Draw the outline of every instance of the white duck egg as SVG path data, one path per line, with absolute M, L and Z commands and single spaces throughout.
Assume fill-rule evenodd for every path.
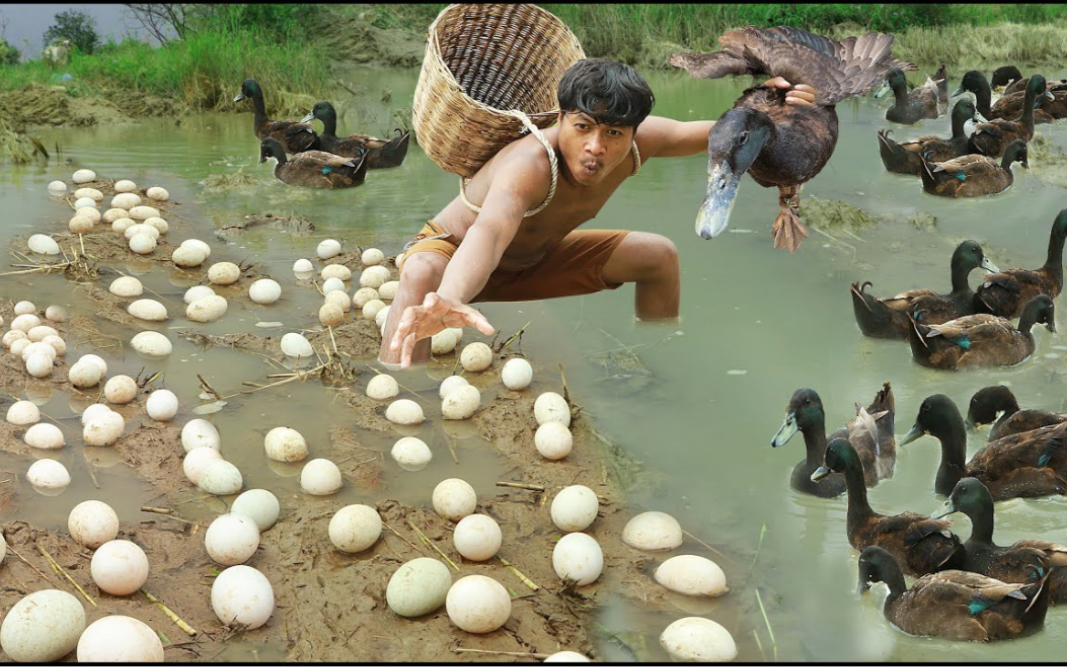
M 471 485 L 462 479 L 452 478 L 441 481 L 435 488 L 432 495 L 432 503 L 435 511 L 441 516 L 451 521 L 458 521 L 473 514 L 476 508 L 477 498 L 475 491 Z
M 110 225 L 114 223 L 116 220 L 129 217 L 127 209 L 117 208 L 111 208 L 104 212 L 101 219 L 103 223 Z M 91 219 L 89 224 L 92 224 Z
M 186 316 L 188 319 L 196 322 L 207 323 L 215 321 L 221 318 L 228 311 L 228 303 L 224 297 L 215 295 L 200 298 L 188 304 L 186 311 Z
M 359 283 L 361 287 L 368 287 L 376 289 L 380 288 L 383 284 L 391 279 L 391 274 L 388 268 L 383 266 L 372 266 L 367 268 L 361 273 Z
M 474 342 L 464 347 L 460 356 L 460 362 L 463 368 L 469 372 L 478 372 L 486 370 L 492 364 L 492 351 L 487 344 L 480 342 Z
M 9 348 L 18 340 L 28 340 L 28 337 L 25 331 L 13 328 L 4 334 L 2 338 L 2 346 Z
M 190 421 L 183 426 L 181 433 L 181 441 L 186 453 L 198 447 L 209 447 L 220 451 L 221 445 L 221 440 L 219 432 L 215 426 L 207 420 L 198 418 Z
M 229 566 L 242 564 L 249 560 L 254 554 L 259 545 L 260 539 L 259 529 L 252 519 L 243 515 L 230 513 L 221 515 L 212 521 L 205 535 L 205 546 L 210 557 L 218 564 Z
M 469 383 L 463 376 L 453 375 L 445 379 L 442 383 L 439 390 L 439 394 L 442 399 L 450 392 L 460 387 L 468 385 Z
M 53 304 L 47 307 L 45 312 L 45 316 L 49 321 L 60 323 L 66 321 L 68 315 L 66 309 L 61 306 Z
M 127 308 L 127 312 L 133 317 L 147 321 L 165 321 L 168 317 L 168 313 L 166 307 L 161 303 L 153 299 L 140 299 L 131 303 Z
M 102 201 L 104 197 L 103 193 L 94 188 L 80 188 L 73 193 L 73 195 L 76 199 L 85 198 L 89 198 L 97 202 Z
M 314 267 L 311 261 L 307 259 L 299 259 L 294 262 L 293 269 L 294 273 L 299 274 L 310 274 L 314 272 Z M 310 278 L 310 275 L 305 276 Z
M 334 514 L 329 524 L 328 532 L 330 541 L 339 550 L 346 553 L 359 553 L 368 549 L 379 539 L 382 529 L 382 521 L 376 509 L 367 505 L 356 504 L 346 506 Z
M 351 279 L 352 275 L 352 271 L 348 267 L 341 264 L 330 264 L 323 268 L 320 273 L 320 277 L 324 280 L 332 278 L 337 278 L 343 281 L 347 281 Z
M 134 379 L 125 375 L 118 375 L 109 379 L 105 384 L 104 391 L 105 397 L 109 402 L 117 404 L 125 404 L 130 402 L 136 397 L 139 387 Z
M 389 311 L 391 306 L 386 306 L 378 311 L 374 319 L 376 325 L 379 329 L 384 331 L 384 328 L 387 321 Z
M 199 249 L 204 253 L 205 258 L 209 258 L 211 255 L 211 248 L 207 243 L 197 239 L 188 239 L 180 244 L 181 247 L 194 247 Z
M 59 180 L 55 180 L 48 184 L 47 189 L 51 195 L 62 194 L 66 192 L 68 188 L 65 182 Z
M 91 182 L 96 180 L 96 174 L 93 170 L 87 169 L 80 169 L 75 171 L 72 177 L 73 183 L 80 184 Z
M 67 655 L 78 645 L 78 641 L 86 626 L 85 612 L 79 599 L 64 591 L 53 589 L 45 589 L 26 595 L 11 607 L 0 626 L 0 645 L 7 657 L 15 662 L 28 663 L 45 663 L 57 661 Z
M 31 355 L 36 354 L 44 354 L 51 360 L 55 359 L 57 355 L 56 350 L 50 345 L 42 341 L 31 342 L 21 351 L 21 356 L 24 361 L 28 360 Z M 42 328 L 39 327 L 34 330 Z M 33 340 L 31 338 L 26 340 Z
M 136 297 L 142 295 L 143 291 L 142 283 L 137 278 L 130 276 L 123 276 L 113 281 L 109 287 L 109 291 L 116 296 L 125 297 Z
M 113 411 L 109 411 L 100 415 L 89 421 L 83 428 L 83 439 L 86 445 L 95 446 L 108 446 L 114 444 L 121 436 L 125 427 L 125 421 L 121 414 Z
M 444 604 L 452 582 L 451 574 L 447 566 L 439 560 L 424 557 L 414 559 L 401 565 L 391 577 L 387 585 L 386 596 L 387 604 L 394 613 L 407 618 L 413 618 L 434 612 Z
M 333 291 L 325 295 L 325 303 L 333 304 L 339 306 L 344 313 L 348 312 L 353 308 L 350 300 L 346 293 L 342 291 Z
M 125 231 L 127 230 L 137 223 L 130 218 L 126 217 L 122 217 L 114 220 L 111 224 L 112 231 L 125 235 Z
M 432 459 L 432 452 L 423 440 L 415 437 L 403 437 L 396 442 L 391 450 L 391 455 L 401 468 L 407 471 L 417 471 L 426 467 Z
M 185 268 L 192 268 L 199 267 L 207 258 L 202 249 L 195 246 L 180 246 L 172 251 L 171 260 L 177 266 Z
M 454 625 L 467 632 L 481 634 L 492 632 L 504 625 L 511 616 L 511 598 L 505 587 L 495 580 L 483 575 L 468 575 L 455 582 L 448 591 L 446 598 L 446 608 L 449 618 Z
M 61 430 L 56 426 L 50 423 L 38 423 L 31 426 L 26 432 L 24 436 L 24 441 L 28 446 L 40 449 L 57 449 L 62 448 L 65 444 L 65 439 Z
M 194 301 L 211 296 L 215 296 L 216 295 L 213 289 L 205 285 L 198 285 L 190 288 L 184 294 L 183 299 L 186 304 L 190 304 Z
M 274 611 L 274 596 L 272 587 L 268 579 L 256 569 L 245 565 L 238 565 L 228 568 L 218 575 L 212 585 L 211 596 L 212 608 L 223 625 L 241 625 L 251 629 L 259 628 L 267 622 Z
M 573 449 L 573 436 L 569 428 L 561 422 L 552 421 L 545 423 L 537 428 L 534 440 L 537 451 L 545 458 L 551 460 L 559 460 L 566 457 Z
M 51 374 L 54 366 L 53 358 L 46 354 L 38 352 L 29 355 L 25 361 L 25 366 L 28 374 L 35 378 L 44 378 Z
M 375 400 L 386 400 L 397 397 L 399 391 L 399 386 L 396 380 L 392 376 L 385 374 L 379 374 L 370 380 L 367 386 L 366 395 Z
M 208 465 L 201 477 L 198 487 L 205 492 L 215 495 L 230 495 L 239 492 L 243 485 L 243 479 L 239 469 L 230 462 L 224 460 L 220 460 Z
M 248 517 L 254 522 L 260 532 L 268 530 L 277 522 L 280 512 L 280 504 L 276 496 L 268 490 L 262 489 L 251 489 L 238 496 L 234 501 L 231 507 L 231 513 Z
M 357 290 L 352 296 L 352 305 L 356 308 L 361 310 L 368 302 L 379 299 L 380 296 L 378 291 L 372 288 L 366 288 L 364 287 Z
M 308 449 L 305 438 L 296 430 L 286 427 L 275 427 L 266 434 L 264 444 L 267 457 L 272 460 L 289 462 L 300 461 L 306 458 L 308 454 Z
M 670 623 L 660 636 L 660 644 L 670 655 L 674 661 L 699 662 L 730 662 L 736 658 L 737 650 L 735 642 L 728 630 L 714 621 L 699 617 L 688 617 Z
M 344 320 L 344 313 L 342 308 L 338 305 L 334 303 L 326 302 L 319 310 L 318 316 L 321 324 L 328 327 L 337 326 L 341 324 Z M 327 295 L 336 293 L 343 294 L 343 291 L 335 290 L 327 293 Z
M 41 459 L 31 465 L 26 474 L 27 481 L 36 488 L 48 490 L 55 490 L 67 488 L 71 480 L 70 475 L 65 466 L 58 461 L 47 459 Z
M 425 419 L 421 406 L 413 400 L 407 399 L 399 399 L 390 404 L 387 408 L 385 414 L 386 419 L 393 423 L 401 425 L 413 425 L 422 423 Z
M 262 305 L 269 305 L 275 303 L 281 296 L 281 285 L 272 279 L 259 279 L 252 283 L 249 288 L 249 296 L 253 302 Z
M 364 304 L 361 312 L 364 319 L 369 320 L 375 320 L 379 312 L 386 307 L 385 303 L 379 299 L 373 299 Z
M 135 663 L 164 662 L 164 653 L 161 641 L 152 628 L 143 622 L 128 616 L 112 615 L 99 619 L 87 627 L 77 643 L 77 662 L 109 663 L 130 662 Z
M 131 345 L 135 351 L 146 357 L 154 359 L 162 358 L 168 356 L 172 351 L 172 345 L 168 338 L 159 332 L 149 331 L 144 331 L 134 336 L 131 340 Z
M 157 201 L 165 201 L 169 200 L 169 194 L 166 189 L 158 186 L 147 188 L 146 195 L 149 199 Z
M 718 596 L 728 592 L 724 573 L 718 565 L 709 559 L 693 555 L 682 555 L 668 559 L 655 570 L 654 579 L 663 586 L 675 592 L 693 596 Z
M 465 558 L 474 561 L 485 561 L 496 555 L 502 543 L 502 532 L 496 521 L 487 515 L 479 514 L 472 514 L 463 518 L 457 523 L 453 535 L 454 548 Z
M 318 244 L 316 252 L 320 259 L 326 260 L 336 256 L 341 253 L 341 243 L 333 239 L 326 239 Z
M 114 188 L 117 193 L 123 193 L 132 192 L 137 189 L 136 183 L 131 180 L 124 179 L 118 181 L 114 184 Z
M 442 414 L 445 419 L 458 420 L 470 418 L 480 406 L 481 395 L 479 389 L 469 384 L 458 387 L 447 393 L 442 402 Z
M 45 337 L 52 335 L 52 336 L 59 335 L 55 328 L 45 325 L 39 325 L 30 329 L 27 333 L 28 339 L 33 342 L 39 342 L 43 341 Z
M 94 225 L 91 219 L 85 216 L 77 215 L 69 220 L 68 229 L 73 234 L 86 234 L 92 232 Z
M 282 338 L 280 343 L 283 354 L 290 357 L 309 357 L 315 354 L 310 343 L 305 337 L 298 333 L 287 333 Z
M 23 331 L 23 332 L 28 334 L 29 331 L 34 328 L 41 325 L 40 318 L 35 314 L 31 312 L 17 315 L 12 321 L 10 325 L 11 329 Z
M 137 233 L 144 233 L 148 234 L 158 241 L 159 233 L 155 228 L 139 223 L 129 227 L 123 232 L 124 236 L 127 240 L 132 239 Z
M 669 550 L 679 547 L 683 540 L 683 533 L 678 521 L 666 513 L 655 511 L 648 511 L 633 517 L 626 525 L 623 531 L 622 538 L 625 543 L 637 549 L 651 551 Z
M 75 215 L 88 218 L 92 221 L 94 225 L 100 223 L 102 216 L 99 210 L 95 208 L 84 207 L 80 209 L 77 209 Z
M 570 408 L 565 399 L 557 393 L 553 392 L 545 392 L 538 396 L 534 405 L 534 410 L 535 418 L 539 426 L 552 421 L 560 422 L 565 426 L 570 426 L 571 418 L 571 413 Z
M 75 210 L 86 208 L 94 208 L 94 209 L 98 207 L 97 201 L 90 197 L 83 196 L 76 199 L 74 206 Z
M 179 402 L 175 394 L 168 390 L 156 390 L 151 393 L 146 402 L 146 411 L 150 418 L 154 420 L 163 422 L 170 421 L 176 416 L 179 406 Z
M 95 500 L 87 500 L 75 506 L 68 516 L 68 530 L 75 541 L 86 548 L 95 549 L 116 538 L 119 528 L 119 520 L 114 510 L 108 504 Z
M 572 485 L 561 490 L 553 500 L 550 511 L 551 518 L 556 527 L 565 532 L 573 532 L 582 531 L 589 527 L 596 519 L 599 507 L 599 501 L 594 491 L 584 485 Z
M 161 235 L 165 235 L 169 230 L 169 225 L 166 220 L 160 217 L 150 217 L 144 221 L 144 224 L 156 230 Z
M 141 204 L 141 200 L 140 196 L 133 192 L 122 192 L 112 197 L 111 206 L 115 208 L 119 208 L 128 211 Z
M 509 389 L 518 391 L 526 388 L 531 384 L 533 376 L 533 370 L 531 365 L 527 360 L 520 358 L 512 358 L 505 363 L 501 371 L 501 377 L 505 386 Z
M 217 450 L 207 447 L 198 447 L 188 452 L 183 460 L 183 471 L 187 479 L 192 483 L 198 485 L 207 469 L 214 462 L 222 459 L 221 453 Z
M 6 421 L 11 424 L 21 426 L 33 425 L 40 421 L 40 412 L 38 406 L 31 401 L 26 400 L 22 400 L 14 403 L 9 407 L 6 416 Z
M 591 662 L 589 658 L 580 653 L 569 651 L 561 651 L 550 655 L 542 661 L 545 663 L 549 663 L 564 662 L 568 663 L 581 662 Z
M 55 352 L 57 356 L 64 356 L 66 353 L 66 343 L 60 336 L 48 336 L 41 342 L 47 343 Z
M 137 221 L 143 221 L 153 217 L 160 217 L 161 215 L 159 210 L 151 206 L 139 205 L 129 209 L 130 218 L 131 218 Z
M 329 278 L 324 281 L 322 288 L 322 291 L 324 295 L 334 291 L 345 291 L 345 286 L 343 281 L 338 278 Z
M 10 348 L 11 353 L 21 358 L 25 350 L 32 344 L 27 335 L 27 337 L 15 340 L 11 345 Z
M 301 472 L 300 482 L 303 491 L 312 495 L 329 495 L 334 493 L 342 487 L 342 479 L 340 471 L 337 465 L 327 459 L 320 458 L 311 461 L 305 465 Z
M 399 286 L 399 281 L 394 280 L 383 283 L 378 290 L 380 296 L 379 298 L 385 301 L 390 301 L 394 300 L 397 294 Z
M 149 568 L 149 562 L 143 550 L 131 541 L 115 539 L 105 543 L 98 548 L 92 558 L 90 567 L 92 579 L 101 590 L 112 595 L 121 596 L 129 595 L 140 589 L 147 579 Z
M 137 254 L 144 255 L 149 254 L 155 250 L 157 246 L 157 240 L 150 234 L 142 232 L 134 235 L 129 241 L 129 246 L 130 250 Z
M 49 255 L 58 255 L 60 251 L 59 245 L 55 240 L 48 236 L 43 234 L 34 234 L 28 238 L 27 244 L 30 250 L 35 253 Z
M 383 252 L 376 248 L 370 248 L 361 253 L 361 261 L 363 265 L 367 267 L 381 265 L 385 260 L 385 256 Z
M 211 283 L 224 286 L 232 284 L 239 280 L 241 273 L 240 269 L 236 264 L 229 262 L 217 262 L 210 267 L 208 271 L 208 278 Z
M 600 575 L 603 569 L 603 553 L 599 544 L 594 538 L 587 534 L 579 532 L 574 532 L 566 535 L 558 541 L 553 551 L 553 567 L 558 577 L 565 582 L 572 581 L 579 586 L 586 585 L 594 582 Z
M 103 415 L 112 411 L 107 405 L 100 403 L 94 403 L 83 410 L 80 420 L 83 426 Z

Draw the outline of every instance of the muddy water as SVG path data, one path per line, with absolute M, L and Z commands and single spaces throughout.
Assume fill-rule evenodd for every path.
M 650 161 L 589 226 L 658 232 L 679 247 L 682 269 L 682 321 L 675 325 L 634 325 L 631 287 L 588 297 L 483 308 L 492 322 L 507 334 L 532 321 L 521 343 L 526 354 L 566 368 L 567 380 L 598 428 L 671 484 L 634 495 L 636 507 L 671 512 L 696 537 L 750 558 L 755 586 L 735 587 L 744 618 L 711 617 L 736 630 L 741 660 L 1055 660 L 1066 633 L 1063 610 L 1050 612 L 1045 631 L 1026 640 L 987 646 L 909 638 L 888 625 L 879 612 L 885 588 L 856 597 L 856 556 L 845 540 L 845 502 L 804 497 L 788 488 L 789 472 L 804 453 L 800 435 L 781 450 L 768 446 L 794 389 L 811 386 L 822 395 L 830 429 L 851 416 L 853 401 L 868 402 L 883 381 L 891 380 L 897 399 L 897 431 L 907 431 L 924 396 L 943 392 L 962 404 L 982 385 L 1009 382 L 1024 406 L 1065 410 L 1064 340 L 1036 328 L 1037 354 L 1018 368 L 953 375 L 915 366 L 905 343 L 864 339 L 853 322 L 848 284 L 870 279 L 878 295 L 916 287 L 948 288 L 948 259 L 960 239 L 976 238 L 999 267 L 1041 265 L 1053 217 L 1067 202 L 1047 159 L 1031 153 L 1031 171 L 1017 170 L 1016 184 L 1006 194 L 974 201 L 950 201 L 924 194 L 918 179 L 884 173 L 875 137 L 888 102 L 868 99 L 840 104 L 841 134 L 833 160 L 802 195 L 843 201 L 883 219 L 863 229 L 813 231 L 795 256 L 772 248 L 769 230 L 777 211 L 776 193 L 744 179 L 727 233 L 709 242 L 696 237 L 692 223 L 703 192 L 706 163 L 701 157 Z M 213 334 L 288 331 L 257 327 L 257 323 L 307 321 L 317 300 L 290 287 L 292 260 L 312 256 L 321 238 L 342 238 L 347 248 L 374 245 L 391 254 L 456 192 L 457 179 L 440 170 L 414 145 L 402 169 L 372 171 L 364 187 L 340 192 L 303 191 L 277 183 L 258 157 L 249 114 L 149 121 L 125 126 L 41 130 L 46 146 L 58 141 L 65 157 L 105 174 L 165 185 L 195 221 L 174 232 L 174 241 L 196 236 L 217 244 L 211 232 L 253 214 L 298 215 L 315 223 L 315 233 L 297 237 L 261 227 L 229 239 L 228 253 L 264 264 L 287 290 L 276 306 L 238 311 L 199 330 Z M 286 502 L 304 502 L 296 473 L 267 466 L 260 449 L 264 432 L 285 423 L 301 429 L 312 447 L 326 439 L 329 425 L 346 421 L 345 403 L 319 385 L 293 383 L 277 391 L 234 397 L 234 405 L 211 417 L 222 433 L 227 457 L 244 470 L 247 489 L 268 484 Z M 166 386 L 184 397 L 198 395 L 198 372 L 225 396 L 243 390 L 242 380 L 263 381 L 264 363 L 254 355 L 192 345 L 180 338 L 183 279 L 159 270 L 139 276 L 171 310 L 172 320 L 152 328 L 168 331 L 176 352 L 162 364 Z M 69 177 L 71 167 L 2 168 L 0 186 L 5 215 L 0 242 L 69 216 L 44 193 L 48 180 Z M 875 510 L 931 512 L 941 504 L 931 489 L 940 450 L 930 437 L 900 451 L 895 477 L 869 494 Z M 408 106 L 418 73 L 357 70 L 350 75 L 367 93 L 341 110 L 340 127 L 387 135 L 393 110 Z M 67 508 L 84 498 L 152 497 L 124 466 L 96 467 L 103 495 L 80 473 L 85 464 L 71 457 L 73 484 L 59 499 L 18 498 L 28 520 L 46 529 L 63 529 Z M 683 120 L 718 117 L 748 81 L 690 81 L 685 74 L 650 74 L 660 115 Z M 997 507 L 998 543 L 1028 537 L 1067 542 L 1066 501 L 1059 498 L 1000 503 Z M 610 603 L 600 623 L 633 646 L 644 636 L 643 659 L 664 659 L 656 637 L 680 612 L 651 610 L 621 598 Z M 32 293 L 38 302 L 78 304 L 77 294 L 58 276 L 0 278 L 0 300 Z M 418 473 L 387 472 L 388 496 L 422 504 L 428 485 L 457 468 L 439 448 L 432 466 Z M 465 439 L 462 473 L 481 495 L 495 493 L 493 483 L 504 471 L 487 449 Z M 207 176 L 240 171 L 255 176 L 254 186 L 209 194 L 201 184 Z M 70 398 L 56 392 L 41 409 L 76 430 Z M 947 118 L 894 129 L 897 140 L 933 133 L 948 135 Z M 1067 148 L 1063 127 L 1038 126 L 1054 153 Z M 111 372 L 137 374 L 143 363 L 130 354 L 116 356 Z M 416 391 L 437 383 L 424 370 L 398 377 Z M 606 659 L 632 659 L 617 643 L 604 639 L 600 650 Z M 387 449 L 387 438 L 369 436 L 368 448 Z M 910 223 L 920 213 L 936 218 L 935 225 Z M 18 462 L 0 458 L 0 470 L 19 470 Z M 347 487 L 344 502 L 367 502 Z M 961 537 L 970 531 L 965 517 L 955 522 Z M 0 271 L 18 260 L 2 257 Z

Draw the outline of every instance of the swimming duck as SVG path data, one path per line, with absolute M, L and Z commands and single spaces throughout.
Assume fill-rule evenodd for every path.
M 862 552 L 859 559 L 859 580 L 861 593 L 869 589 L 871 583 L 885 582 L 890 590 L 882 609 L 886 619 L 901 630 L 911 635 L 936 637 L 964 641 L 990 641 L 1018 637 L 1036 631 L 1043 626 L 1050 599 L 1050 589 L 1045 579 L 1032 583 L 1007 583 L 984 575 L 957 570 L 944 571 L 923 576 L 908 589 L 897 559 L 890 552 L 873 545 Z
M 345 158 L 321 151 L 305 151 L 288 160 L 281 143 L 268 136 L 261 143 L 260 163 L 265 162 L 267 158 L 272 157 L 278 161 L 272 173 L 280 180 L 288 184 L 323 189 L 336 189 L 353 187 L 363 184 L 366 174 L 367 166 L 365 158 Z
M 1037 90 L 1034 97 L 1032 109 L 1033 123 L 1038 124 L 1048 123 L 1061 117 L 1064 110 L 1063 97 L 1067 93 L 1058 88 L 1062 94 L 1058 97 L 1053 91 L 1053 87 L 1046 83 L 1045 90 Z M 1002 97 L 991 107 L 989 122 L 996 120 L 1021 120 L 1026 107 L 1026 91 L 1035 77 L 1031 77 L 1020 91 Z
M 885 118 L 890 121 L 905 124 L 913 124 L 924 118 L 937 118 L 940 114 L 938 89 L 936 83 L 928 77 L 923 85 L 909 92 L 907 86 L 907 82 L 903 71 L 897 67 L 889 68 L 883 87 L 875 93 L 875 98 L 882 98 L 890 89 L 894 92 L 895 104 L 886 111 Z
M 960 567 L 964 570 L 981 574 L 1009 583 L 1031 583 L 1039 580 L 1048 568 L 1052 568 L 1048 582 L 1052 604 L 1067 601 L 1067 546 L 1040 540 L 1020 540 L 1007 547 L 995 545 L 992 540 L 994 527 L 994 501 L 987 488 L 977 478 L 962 478 L 940 509 L 932 514 L 932 518 L 941 518 L 956 512 L 962 512 L 970 519 L 972 526 L 970 537 L 964 542 L 965 558 Z
M 1019 69 L 1013 65 L 1007 65 L 996 69 L 993 73 L 990 82 L 994 89 L 1001 88 L 1006 89 L 1002 93 L 1007 94 L 1006 88 L 1016 82 L 1022 81 L 1023 77 Z
M 951 125 L 952 135 L 950 139 L 945 139 L 932 135 L 901 143 L 896 142 L 889 138 L 890 130 L 878 130 L 880 156 L 887 171 L 901 174 L 918 175 L 922 167 L 923 157 L 935 163 L 947 161 L 968 154 L 968 136 L 965 130 L 967 120 L 978 120 L 977 112 L 973 102 L 967 98 L 956 102 L 951 113 Z
M 971 154 L 940 163 L 933 163 L 924 159 L 923 168 L 920 172 L 924 191 L 931 194 L 955 198 L 981 196 L 1000 193 L 1010 187 L 1014 180 L 1011 164 L 1019 161 L 1024 168 L 1028 168 L 1028 149 L 1024 139 L 1018 139 L 1010 144 L 1000 159 L 975 154 Z
M 906 445 L 927 434 L 937 437 L 941 445 L 941 460 L 935 479 L 935 493 L 948 496 L 961 478 L 975 477 L 985 485 L 996 501 L 1017 497 L 1035 497 L 1067 493 L 1067 424 L 1048 426 L 991 441 L 966 461 L 967 436 L 963 420 L 954 402 L 946 395 L 936 394 L 926 398 L 921 405 L 914 425 L 899 444 Z
M 947 370 L 1016 365 L 1031 356 L 1036 346 L 1031 329 L 1036 324 L 1045 324 L 1049 332 L 1055 332 L 1055 309 L 1052 298 L 1040 294 L 1028 303 L 1020 317 L 1018 327 L 1014 327 L 1009 319 L 987 314 L 968 315 L 945 323 L 928 325 L 917 323 L 909 336 L 913 357 L 920 365 Z
M 398 136 L 390 140 L 382 139 L 367 135 L 352 134 L 340 139 L 336 134 L 337 116 L 334 107 L 327 101 L 322 100 L 316 103 L 310 112 L 300 121 L 305 123 L 315 119 L 322 121 L 324 128 L 319 138 L 323 150 L 345 157 L 360 157 L 362 151 L 367 151 L 368 169 L 396 167 L 402 163 L 406 155 L 410 139 L 410 132 L 403 132 L 399 128 L 395 130 Z
M 942 63 L 939 68 L 935 73 L 932 78 L 937 88 L 938 94 L 938 102 L 939 110 L 942 114 L 947 108 L 949 98 L 948 93 L 948 86 L 947 81 L 948 77 L 946 65 Z
M 877 338 L 898 339 L 907 339 L 911 326 L 910 314 L 922 313 L 922 323 L 935 324 L 946 322 L 975 312 L 974 293 L 968 282 L 968 275 L 975 268 L 981 268 L 994 273 L 999 269 L 985 256 L 981 247 L 975 240 L 965 240 L 954 250 L 950 265 L 952 290 L 949 294 L 941 295 L 930 289 L 918 289 L 906 291 L 890 298 L 878 299 L 863 290 L 872 282 L 854 283 L 850 285 L 855 319 L 864 335 Z
M 973 395 L 970 401 L 965 425 L 968 430 L 972 430 L 981 425 L 996 422 L 992 428 L 987 439 L 991 441 L 1046 426 L 1060 424 L 1067 421 L 1067 415 L 1043 410 L 1033 409 L 1021 410 L 1015 396 L 1008 387 L 1001 385 L 993 385 L 980 390 Z M 1002 414 L 997 420 L 997 413 Z
M 827 477 L 831 471 L 844 474 L 847 490 L 847 507 L 846 530 L 849 544 L 859 552 L 874 544 L 884 548 L 899 559 L 905 571 L 912 576 L 920 576 L 945 569 L 954 569 L 964 553 L 959 538 L 949 531 L 950 521 L 930 518 L 914 512 L 906 512 L 891 516 L 876 513 L 869 507 L 861 460 L 852 445 L 842 438 L 836 438 L 827 446 L 825 457 L 825 464 L 813 473 L 811 479 L 817 482 Z
M 1063 286 L 1063 254 L 1064 244 L 1067 239 L 1067 209 L 1063 209 L 1055 218 L 1050 234 L 1046 262 L 1042 267 L 1032 270 L 1013 268 L 986 276 L 985 281 L 976 289 L 975 304 L 976 312 L 983 312 L 1009 318 L 1019 317 L 1025 304 L 1036 296 L 1044 294 L 1054 298 L 1060 294 Z
M 786 410 L 787 414 L 781 427 L 772 439 L 772 447 L 780 447 L 786 444 L 798 430 L 803 433 L 806 447 L 806 458 L 795 465 L 791 478 L 791 487 L 798 491 L 821 497 L 834 497 L 845 492 L 845 479 L 840 475 L 835 474 L 817 484 L 810 477 L 823 463 L 828 439 L 847 438 L 854 446 L 863 465 L 865 484 L 873 487 L 882 479 L 892 478 L 896 452 L 894 434 L 895 400 L 889 383 L 887 381 L 866 409 L 857 403 L 857 417 L 828 437 L 825 431 L 825 412 L 819 395 L 813 389 L 798 389 L 793 395 Z
M 772 229 L 775 247 L 794 251 L 809 233 L 799 218 L 799 186 L 817 176 L 832 154 L 838 137 L 838 121 L 834 104 L 851 96 L 867 92 L 884 77 L 886 69 L 895 65 L 915 70 L 914 65 L 898 62 L 890 53 L 893 35 L 873 33 L 836 42 L 797 28 L 783 27 L 764 29 L 749 27 L 724 33 L 718 41 L 724 50 L 709 54 L 672 54 L 670 64 L 687 69 L 693 77 L 716 79 L 728 75 L 760 75 L 781 76 L 794 85 L 807 84 L 819 91 L 814 106 L 786 105 L 784 90 L 761 86 L 749 88 L 715 124 L 708 135 L 708 188 L 696 225 L 697 234 L 708 240 L 725 231 L 741 177 L 747 170 L 761 187 L 778 187 L 780 211 Z
M 233 99 L 235 103 L 247 98 L 252 99 L 254 110 L 254 123 L 253 127 L 255 136 L 261 140 L 270 137 L 278 140 L 288 153 L 298 153 L 310 150 L 317 150 L 321 148 L 318 138 L 311 125 L 293 120 L 271 120 L 267 117 L 263 95 L 258 83 L 253 79 L 248 79 L 243 82 L 240 93 Z
M 965 73 L 960 85 L 953 93 L 953 97 L 968 91 L 975 95 L 976 107 L 979 113 L 989 121 L 998 119 L 1011 120 L 1019 120 L 1022 112 L 1025 99 L 1025 90 L 1030 79 L 1015 82 L 1009 87 L 1021 86 L 1017 93 L 1007 94 L 991 106 L 991 90 L 989 82 L 982 73 L 976 70 L 972 70 Z M 1039 124 L 1051 122 L 1055 118 L 1041 109 L 1033 109 L 1033 124 Z M 1038 101 L 1046 98 L 1042 97 Z M 1013 97 L 1018 94 L 1017 98 Z
M 1035 100 L 1038 95 L 1051 95 L 1045 91 L 1045 81 L 1041 75 L 1033 75 L 1024 93 L 1020 116 L 1010 121 L 1004 117 L 985 116 L 992 119 L 987 122 L 978 124 L 970 138 L 970 152 L 996 158 L 1005 154 L 1008 147 L 1017 140 L 1028 142 L 1034 136 L 1034 118 Z M 998 110 L 994 109 L 991 113 L 996 114 Z

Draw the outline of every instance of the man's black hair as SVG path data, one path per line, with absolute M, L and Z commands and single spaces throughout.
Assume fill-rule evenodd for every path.
M 653 93 L 644 78 L 630 66 L 620 62 L 602 59 L 584 59 L 576 63 L 565 72 L 559 84 L 558 99 L 562 112 L 583 112 L 599 123 L 610 125 L 637 126 L 648 116 L 654 103 Z

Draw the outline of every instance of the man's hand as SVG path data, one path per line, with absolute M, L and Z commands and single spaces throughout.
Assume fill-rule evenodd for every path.
M 430 337 L 446 328 L 461 328 L 467 326 L 473 326 L 486 335 L 494 334 L 495 330 L 483 315 L 471 307 L 443 297 L 434 292 L 426 294 L 422 306 L 409 306 L 403 313 L 399 324 L 390 344 L 392 352 L 401 351 L 401 367 L 407 369 L 410 365 L 413 348 L 418 341 Z
M 784 89 L 789 89 L 786 94 L 786 104 L 799 105 L 813 105 L 817 96 L 817 92 L 814 87 L 804 84 L 800 84 L 795 87 L 781 76 L 767 80 L 761 86 Z

